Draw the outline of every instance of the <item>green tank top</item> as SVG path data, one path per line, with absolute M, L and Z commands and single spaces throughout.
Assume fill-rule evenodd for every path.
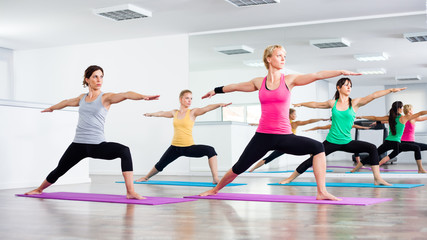
M 352 140 L 351 131 L 356 115 L 354 109 L 350 106 L 347 110 L 341 111 L 337 110 L 336 106 L 337 102 L 336 100 L 332 110 L 332 121 L 330 130 L 326 138 L 327 141 L 331 143 L 336 144 L 342 145 L 347 144 Z
M 399 121 L 401 116 L 402 115 L 400 115 L 396 117 L 396 133 L 395 135 L 391 134 L 391 131 L 389 126 L 389 133 L 390 133 L 387 137 L 386 140 L 391 141 L 401 142 L 401 138 L 403 134 L 405 126 L 405 124 L 403 124 Z

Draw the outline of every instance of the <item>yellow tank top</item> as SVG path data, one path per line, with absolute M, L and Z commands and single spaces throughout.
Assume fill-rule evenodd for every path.
M 298 130 L 296 128 L 292 128 L 292 123 L 293 121 L 292 120 L 290 121 L 291 125 L 291 132 L 292 130 L 293 134 L 296 134 L 296 130 Z
M 174 134 L 171 145 L 181 147 L 185 147 L 189 146 L 194 145 L 194 142 L 192 134 L 192 130 L 194 125 L 194 121 L 191 120 L 190 115 L 190 109 L 188 109 L 183 119 L 178 119 L 178 111 L 175 112 L 173 122 L 174 130 Z

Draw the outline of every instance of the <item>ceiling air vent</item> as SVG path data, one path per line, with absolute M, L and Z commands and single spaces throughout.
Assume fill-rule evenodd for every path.
M 117 21 L 129 20 L 134 19 L 150 17 L 152 16 L 152 13 L 149 11 L 131 4 L 126 4 L 122 5 L 118 5 L 118 6 L 96 9 L 92 12 L 103 17 Z
M 215 48 L 215 51 L 220 52 L 224 54 L 231 55 L 242 54 L 253 53 L 254 51 L 254 49 L 245 45 L 238 45 L 240 46 L 235 46 L 221 47 Z
M 427 32 L 419 32 L 417 33 L 406 33 L 404 34 L 404 38 L 405 38 L 411 42 L 423 42 L 427 41 Z
M 419 75 L 416 75 L 412 76 L 396 76 L 396 80 L 399 81 L 417 81 L 421 80 L 421 77 Z
M 335 48 L 344 47 L 348 47 L 350 46 L 350 42 L 343 38 L 338 38 L 336 39 L 326 39 L 314 40 L 310 40 L 310 44 L 321 49 L 328 48 Z
M 228 2 L 234 5 L 235 6 L 240 7 L 249 6 L 260 5 L 269 4 L 280 3 L 280 0 L 226 0 L 226 2 Z

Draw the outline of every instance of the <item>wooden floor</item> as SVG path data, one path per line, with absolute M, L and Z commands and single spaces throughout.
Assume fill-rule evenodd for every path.
M 293 203 L 281 203 L 203 200 L 182 203 L 153 206 L 38 199 L 15 197 L 14 194 L 25 192 L 30 189 L 0 190 L 0 239 L 168 239 L 427 239 L 427 195 L 426 186 L 409 189 L 353 188 L 336 187 L 327 189 L 336 196 L 347 197 L 393 198 L 393 201 L 367 206 L 347 206 Z M 316 191 L 315 187 L 298 187 L 270 186 L 266 183 L 277 182 L 282 178 L 259 176 L 239 176 L 235 182 L 248 183 L 246 186 L 227 187 L 221 192 L 297 195 L 315 195 Z M 124 194 L 124 185 L 113 181 L 122 180 L 120 176 L 92 176 L 92 183 L 52 186 L 46 192 L 68 191 L 113 194 Z M 197 194 L 210 188 L 199 187 L 144 185 L 136 185 L 137 191 L 143 195 L 150 196 L 179 197 Z M 427 177 L 414 174 L 399 178 L 383 175 L 390 183 L 400 183 L 427 184 Z M 154 180 L 210 181 L 210 177 L 168 176 L 159 174 Z M 360 178 L 328 177 L 327 182 L 372 182 L 372 178 L 361 176 Z M 300 181 L 313 181 L 313 178 L 301 178 Z

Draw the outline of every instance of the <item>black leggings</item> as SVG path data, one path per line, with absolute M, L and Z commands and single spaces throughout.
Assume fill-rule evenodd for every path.
M 281 135 L 283 134 L 273 134 L 259 133 L 257 132 L 253 137 L 246 147 L 239 159 L 232 168 L 233 173 L 240 174 L 247 170 L 250 166 L 263 157 L 268 151 L 273 150 L 278 150 L 285 153 L 296 155 L 302 155 L 311 154 L 315 155 L 324 151 L 323 145 L 319 142 L 315 140 L 306 137 L 298 136 L 291 134 Z
M 173 146 L 171 145 L 166 151 L 161 158 L 155 165 L 155 168 L 159 171 L 163 171 L 164 168 L 178 158 L 182 156 L 199 158 L 205 156 L 207 156 L 209 160 L 212 157 L 217 155 L 217 154 L 214 148 L 210 146 L 204 145 L 193 145 L 186 147 L 181 147 Z
M 273 160 L 283 155 L 284 154 L 286 153 L 276 150 L 274 150 L 270 155 L 265 158 L 264 157 L 265 163 L 263 164 L 267 164 Z
M 363 164 L 378 165 L 379 163 L 379 158 L 377 150 L 375 145 L 364 141 L 353 140 L 347 144 L 334 144 L 329 142 L 325 140 L 323 143 L 325 150 L 326 156 L 336 151 L 341 151 L 353 153 L 367 152 L 370 156 L 362 161 Z M 312 167 L 313 163 L 313 156 L 306 160 L 297 167 L 296 171 L 300 174 L 304 173 L 308 168 Z
M 415 160 L 421 160 L 421 147 L 413 142 L 407 142 L 403 141 L 401 142 L 391 141 L 385 140 L 383 144 L 382 145 L 378 147 L 378 154 L 380 155 L 384 153 L 389 150 L 393 149 L 393 151 L 388 155 L 390 159 L 391 159 L 397 156 L 400 152 L 413 151 L 414 151 L 414 154 Z M 426 144 L 422 144 L 420 145 L 424 145 Z
M 59 162 L 57 167 L 47 176 L 46 180 L 50 183 L 55 183 L 58 179 L 79 162 L 83 159 L 87 157 L 109 160 L 121 158 L 121 166 L 122 172 L 129 171 L 133 171 L 132 159 L 130 151 L 128 147 L 118 143 L 110 142 L 103 142 L 99 144 L 89 144 L 75 143 L 73 142 L 67 149 L 61 158 Z

